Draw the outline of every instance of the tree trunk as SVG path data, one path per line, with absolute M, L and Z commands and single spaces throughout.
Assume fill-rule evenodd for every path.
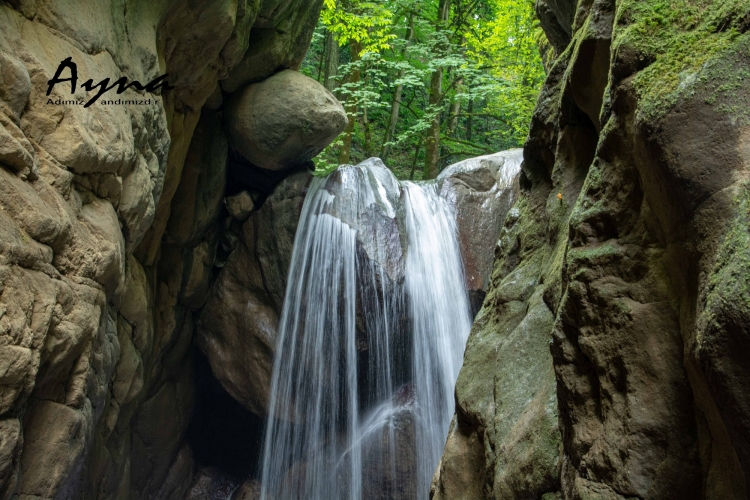
M 448 127 L 448 135 L 452 137 L 454 136 L 457 129 L 461 107 L 461 102 L 457 99 L 451 104 L 450 115 L 450 119 Z M 463 79 L 459 79 L 456 84 L 456 92 L 460 94 L 463 81 Z
M 474 108 L 473 103 L 473 99 L 470 99 L 468 105 L 468 113 L 466 121 L 466 140 L 470 142 L 472 141 L 473 115 Z
M 422 142 L 421 139 L 418 143 L 414 156 L 409 177 L 409 180 L 413 180 L 414 178 L 415 171 L 418 160 L 418 157 L 422 146 Z
M 326 35 L 324 47 L 324 67 L 323 84 L 326 89 L 333 93 L 337 87 L 336 83 L 336 79 L 339 61 L 339 46 L 332 32 L 326 30 Z
M 350 164 L 350 158 L 353 134 L 356 122 L 357 108 L 353 97 L 349 96 L 346 100 L 345 105 L 349 122 L 343 134 L 343 144 L 339 152 L 339 164 Z M 360 60 L 361 44 L 355 40 L 350 40 L 349 45 L 351 53 L 352 62 L 355 63 Z M 352 88 L 361 81 L 361 70 L 357 65 L 346 79 L 348 83 L 353 84 Z
M 367 158 L 371 157 L 371 149 L 372 137 L 370 125 L 367 112 L 367 107 L 363 105 L 362 115 L 362 119 L 364 131 L 364 138 L 365 140 L 364 145 L 365 155 Z
M 442 90 L 443 68 L 438 67 L 434 70 L 431 77 L 429 101 L 430 108 L 430 112 L 434 114 L 425 138 L 425 161 L 423 173 L 423 179 L 434 179 L 438 173 L 438 166 L 440 143 L 440 136 L 441 114 L 438 105 L 442 97 Z M 443 29 L 445 22 L 449 19 L 450 9 L 450 0 L 440 0 L 436 25 L 437 30 Z
M 400 104 L 403 92 L 403 84 L 398 84 L 395 90 L 394 94 L 389 125 L 381 150 L 380 156 L 384 163 L 386 163 L 391 147 L 388 143 L 392 142 L 394 137 L 400 110 Z M 412 39 L 414 31 L 413 14 L 410 14 L 409 25 L 406 35 L 406 43 L 402 52 L 402 58 L 405 58 L 407 50 L 407 45 Z M 405 76 L 405 68 L 399 71 L 399 80 Z

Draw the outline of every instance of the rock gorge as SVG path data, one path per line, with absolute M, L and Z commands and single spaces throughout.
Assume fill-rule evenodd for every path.
M 306 52 L 323 0 L 64 0 L 11 0 L 0 3 L 0 396 L 0 499 L 258 499 L 257 470 L 276 338 L 297 222 L 311 178 L 308 162 L 347 125 L 343 107 L 317 83 L 295 72 Z M 750 469 L 750 198 L 750 7 L 743 0 L 536 0 L 540 21 L 556 54 L 540 96 L 524 151 L 520 180 L 497 176 L 512 152 L 449 167 L 437 182 L 457 211 L 466 282 L 476 314 L 456 388 L 456 413 L 432 486 L 432 499 L 747 499 Z M 144 106 L 58 106 L 47 103 L 47 82 L 65 57 L 73 57 L 82 79 L 128 78 L 146 82 L 166 72 L 173 89 Z M 60 84 L 51 97 L 83 99 L 83 89 L 71 97 Z M 139 99 L 143 94 L 130 89 L 121 98 Z

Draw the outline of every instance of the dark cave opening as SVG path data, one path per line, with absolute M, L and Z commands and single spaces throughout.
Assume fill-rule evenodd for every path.
M 195 357 L 196 403 L 186 437 L 193 451 L 196 464 L 200 467 L 215 467 L 238 479 L 257 478 L 259 471 L 259 464 L 262 452 L 265 421 L 245 408 L 227 393 L 213 374 L 206 356 L 196 349 Z

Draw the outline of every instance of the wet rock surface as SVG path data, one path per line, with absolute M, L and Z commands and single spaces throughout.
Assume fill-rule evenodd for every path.
M 305 195 L 312 177 L 308 172 L 300 172 L 284 180 L 262 206 L 241 226 L 238 245 L 230 254 L 210 293 L 202 314 L 196 338 L 197 344 L 208 358 L 215 375 L 229 393 L 249 410 L 261 416 L 266 415 L 271 372 L 279 318 L 284 298 L 295 233 Z
M 257 211 L 242 225 L 238 235 L 239 243 L 229 256 L 212 289 L 203 312 L 195 340 L 208 357 L 215 375 L 229 393 L 249 410 L 262 417 L 266 415 L 279 319 L 284 298 L 295 235 L 302 207 L 312 176 L 304 171 L 292 175 L 280 183 Z M 362 196 L 355 204 L 355 213 L 343 211 L 334 206 L 330 213 L 357 230 L 358 258 L 367 263 L 361 267 L 366 270 L 360 279 L 389 291 L 404 284 L 404 257 L 399 224 L 395 210 L 400 195 L 399 186 L 395 178 L 378 159 L 365 161 L 369 169 L 342 168 L 326 180 L 326 188 L 332 195 L 345 197 Z M 362 314 L 362 302 L 383 299 L 361 295 L 358 300 L 358 348 L 365 359 L 368 346 L 368 330 L 374 328 Z M 357 220 L 375 221 L 374 227 L 359 227 Z M 359 182 L 372 184 L 371 189 L 357 188 Z M 368 198 L 366 193 L 378 193 L 378 197 Z
M 495 249 L 506 215 L 517 199 L 519 189 L 518 180 L 522 158 L 522 149 L 514 149 L 490 155 L 469 159 L 450 166 L 443 170 L 437 178 L 441 197 L 446 198 L 456 214 L 459 242 L 465 273 L 466 287 L 469 292 L 473 315 L 477 313 L 488 290 L 495 254 Z
M 363 445 L 363 499 L 368 500 L 405 500 L 415 498 L 417 494 L 416 479 L 417 475 L 416 428 L 419 423 L 418 410 L 412 401 L 398 401 L 398 394 L 394 406 L 388 409 L 388 414 L 370 430 Z

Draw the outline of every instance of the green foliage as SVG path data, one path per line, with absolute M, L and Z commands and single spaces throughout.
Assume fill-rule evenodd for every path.
M 340 49 L 334 94 L 346 104 L 351 119 L 355 120 L 350 158 L 351 164 L 390 150 L 386 164 L 401 178 L 420 178 L 425 154 L 424 138 L 434 118 L 440 117 L 441 128 L 439 169 L 467 157 L 490 153 L 522 145 L 525 140 L 538 93 L 545 75 L 539 49 L 549 50 L 535 17 L 533 0 L 450 0 L 451 13 L 447 22 L 437 22 L 439 0 L 325 0 L 324 9 L 301 71 L 322 82 L 326 54 L 325 34 L 332 33 Z M 319 173 L 335 168 L 343 141 L 339 140 L 315 159 Z M 442 73 L 442 92 L 436 105 L 430 105 L 430 83 L 432 75 Z M 388 141 L 392 107 L 399 87 L 401 97 L 394 136 Z
M 342 45 L 352 40 L 360 43 L 362 47 L 362 54 L 369 52 L 378 52 L 390 48 L 389 41 L 396 37 L 391 31 L 393 14 L 383 3 L 378 2 L 358 1 L 352 0 L 348 1 L 336 0 L 324 0 L 325 9 L 321 13 L 321 22 L 326 28 L 337 36 L 338 43 Z
M 493 81 L 488 90 L 493 94 L 488 104 L 488 109 L 491 114 L 505 117 L 507 127 L 502 132 L 506 134 L 508 140 L 521 144 L 528 133 L 528 125 L 536 103 L 537 95 L 545 76 L 539 50 L 543 36 L 535 17 L 533 0 L 490 0 L 489 5 L 492 15 L 489 20 L 473 19 L 473 25 L 466 35 L 469 46 L 469 54 L 480 68 L 485 68 Z

